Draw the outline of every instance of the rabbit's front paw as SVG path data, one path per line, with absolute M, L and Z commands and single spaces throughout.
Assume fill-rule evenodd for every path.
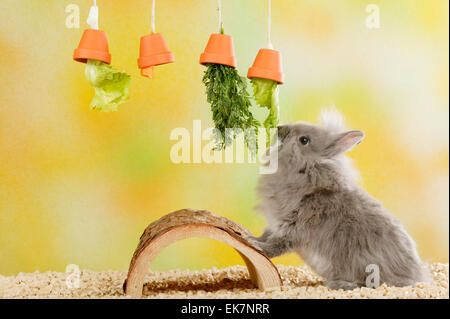
M 260 250 L 264 250 L 261 247 L 261 243 L 257 240 L 259 239 L 253 236 L 249 236 L 245 237 L 245 238 L 251 245 Z

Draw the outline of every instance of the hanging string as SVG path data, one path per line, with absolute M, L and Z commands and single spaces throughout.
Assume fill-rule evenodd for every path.
M 267 35 L 268 47 L 269 49 L 273 49 L 273 46 L 271 40 L 271 0 L 268 0 L 268 28 Z
M 93 29 L 99 30 L 98 21 L 98 9 L 97 5 L 96 0 L 93 0 L 93 5 L 90 9 L 89 16 L 88 14 L 87 22 L 91 27 Z
M 218 0 L 218 7 L 219 23 L 219 33 L 223 34 L 224 32 L 223 28 L 222 11 L 222 1 L 220 0 Z
M 155 0 L 153 0 L 152 7 L 151 25 L 152 31 L 153 34 L 156 33 L 155 28 Z
M 151 34 L 155 34 L 156 33 L 155 26 L 155 0 L 153 0 L 152 3 L 151 23 Z M 153 65 L 146 68 L 142 68 L 141 71 L 141 75 L 147 77 L 151 79 L 153 78 L 154 68 L 154 66 Z

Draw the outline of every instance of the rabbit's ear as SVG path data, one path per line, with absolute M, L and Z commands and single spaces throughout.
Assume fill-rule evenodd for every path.
M 279 125 L 278 124 L 277 129 L 278 140 L 282 141 L 286 138 L 290 131 L 290 129 L 288 125 Z
M 335 156 L 346 152 L 350 150 L 355 146 L 361 142 L 364 137 L 364 132 L 357 130 L 353 130 L 344 133 L 338 134 L 334 139 L 332 143 L 325 148 L 323 152 L 325 156 Z

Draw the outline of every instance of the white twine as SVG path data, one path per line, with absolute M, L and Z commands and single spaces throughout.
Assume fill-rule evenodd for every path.
M 152 33 L 156 33 L 155 28 L 155 0 L 153 0 L 152 6 L 152 10 L 151 23 Z
M 219 33 L 222 33 L 223 24 L 222 15 L 222 1 L 220 0 L 218 0 L 218 7 L 219 23 Z
M 268 0 L 268 28 L 267 35 L 268 47 L 269 49 L 273 49 L 273 46 L 271 40 L 271 0 Z
M 99 17 L 99 12 L 96 0 L 93 1 L 93 6 L 91 6 L 89 14 L 86 22 L 90 25 L 92 29 L 98 30 L 99 28 L 99 21 L 98 23 Z

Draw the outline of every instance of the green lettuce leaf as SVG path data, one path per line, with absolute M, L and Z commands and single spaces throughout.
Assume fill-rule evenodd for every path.
M 92 109 L 97 109 L 104 112 L 117 111 L 118 106 L 126 101 L 130 96 L 129 91 L 129 87 L 131 79 L 129 75 L 124 72 L 117 71 L 107 64 L 103 62 L 94 60 L 88 60 L 85 71 L 85 75 L 88 81 L 95 89 L 95 94 L 91 102 L 90 107 Z
M 279 94 L 278 83 L 272 80 L 259 78 L 252 78 L 251 81 L 253 88 L 253 92 L 255 101 L 260 107 L 264 107 L 269 109 L 269 114 L 264 122 L 264 127 L 266 128 L 268 139 L 268 143 L 270 143 L 270 128 L 276 128 L 279 122 Z

